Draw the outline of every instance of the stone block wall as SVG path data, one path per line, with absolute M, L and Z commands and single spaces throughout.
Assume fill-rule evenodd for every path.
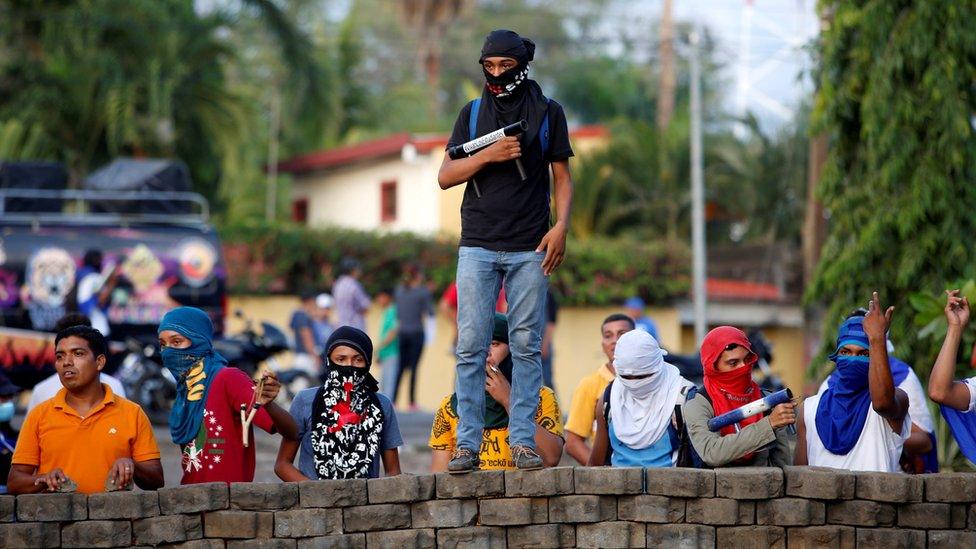
M 259 548 L 368 547 L 404 549 L 418 547 L 673 547 L 686 548 L 825 547 L 941 548 L 976 547 L 976 472 L 916 476 L 849 472 L 806 467 L 709 470 L 563 467 L 530 472 L 478 472 L 465 475 L 405 475 L 382 479 L 291 483 L 209 484 L 166 488 L 153 492 L 0 496 L 0 547 L 98 547 L 153 546 L 200 548 Z

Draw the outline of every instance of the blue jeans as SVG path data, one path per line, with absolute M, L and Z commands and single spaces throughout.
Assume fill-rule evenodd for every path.
M 380 361 L 380 367 L 382 371 L 381 376 L 381 392 L 385 395 L 395 404 L 395 387 L 399 374 L 399 358 L 396 354 Z
M 544 252 L 504 252 L 475 247 L 460 247 L 456 281 L 458 293 L 458 329 L 456 390 L 459 420 L 456 445 L 479 453 L 483 439 L 487 350 L 491 341 L 496 301 L 503 281 L 508 302 L 509 340 L 513 365 L 509 417 L 509 444 L 529 446 L 534 449 L 535 417 L 539 402 L 539 392 L 542 386 L 541 345 L 547 287 L 547 279 L 541 268 Z

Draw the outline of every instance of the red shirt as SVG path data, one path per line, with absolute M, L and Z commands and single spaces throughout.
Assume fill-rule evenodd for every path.
M 455 282 L 451 282 L 443 294 L 441 299 L 447 303 L 450 307 L 452 309 L 456 311 L 458 307 L 457 287 Z M 506 296 L 504 288 L 501 288 L 496 303 L 496 312 L 505 313 L 507 309 Z
M 244 373 L 235 367 L 226 367 L 219 370 L 210 387 L 205 406 L 204 417 L 197 438 L 182 447 L 182 484 L 214 482 L 253 482 L 255 467 L 255 444 L 252 428 L 248 430 L 249 446 L 244 448 L 242 438 L 242 422 L 240 416 L 240 406 L 250 403 L 254 393 L 255 383 Z M 272 420 L 263 406 L 255 414 L 252 424 L 270 433 L 274 432 Z

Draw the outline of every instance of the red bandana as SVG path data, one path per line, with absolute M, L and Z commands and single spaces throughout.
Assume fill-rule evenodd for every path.
M 730 326 L 721 326 L 710 331 L 703 340 L 700 353 L 704 374 L 704 385 L 712 402 L 715 417 L 761 398 L 761 388 L 752 380 L 752 366 L 758 358 L 752 351 L 749 340 L 741 330 Z M 748 350 L 744 365 L 730 371 L 718 371 L 716 365 L 723 352 L 731 344 L 735 344 Z M 739 429 L 762 420 L 762 414 L 758 414 L 742 420 L 739 424 Z M 722 436 L 735 433 L 734 426 L 728 426 L 721 430 Z M 752 452 L 741 458 L 747 460 L 752 458 Z

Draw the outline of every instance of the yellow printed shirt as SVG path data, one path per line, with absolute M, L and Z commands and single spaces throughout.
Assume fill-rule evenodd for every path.
M 595 432 L 595 411 L 596 405 L 608 385 L 615 378 L 606 365 L 602 365 L 598 370 L 583 378 L 579 383 L 573 394 L 568 417 L 565 426 L 565 430 L 590 440 Z
M 508 441 L 508 428 L 484 429 L 484 436 L 480 451 L 481 470 L 505 470 L 515 469 Z M 451 394 L 443 399 L 435 416 L 428 445 L 435 450 L 445 450 L 453 452 L 455 448 L 458 417 L 450 405 Z M 534 419 L 537 424 L 554 435 L 562 437 L 563 433 L 560 410 L 554 392 L 549 387 L 542 387 L 540 391 L 540 402 Z

